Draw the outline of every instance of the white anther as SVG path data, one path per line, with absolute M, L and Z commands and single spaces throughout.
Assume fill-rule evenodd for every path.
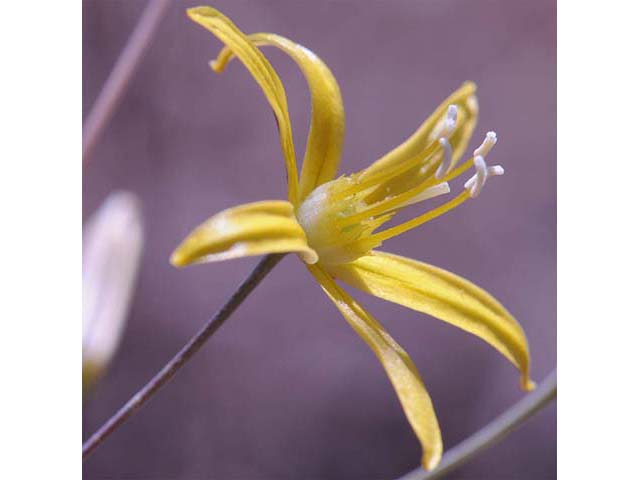
M 452 165 L 452 148 L 450 143 L 447 138 L 442 137 L 438 140 L 443 150 L 443 159 L 438 168 L 435 175 L 435 179 L 441 179 L 448 172 Z
M 504 174 L 504 169 L 503 167 L 499 165 L 494 165 L 496 166 L 492 166 L 488 167 L 488 175 L 489 177 L 494 176 L 500 176 Z
M 457 117 L 458 109 L 456 105 L 449 105 L 446 114 L 442 117 L 439 120 L 435 127 L 429 135 L 428 139 L 428 143 L 430 143 L 441 137 L 449 138 L 455 129 L 457 121 Z
M 390 209 L 385 212 L 396 210 L 423 201 L 436 197 L 441 195 L 450 193 L 450 188 L 448 182 L 444 182 L 428 188 L 406 201 L 401 204 Z
M 473 188 L 476 192 L 472 192 L 472 196 L 475 198 L 480 192 L 482 188 L 485 184 L 488 176 L 488 171 L 485 160 L 482 156 L 479 155 L 474 157 L 474 164 L 476 168 L 476 180 Z
M 449 105 L 444 123 L 442 135 L 447 138 L 452 134 L 455 128 L 457 121 L 457 115 L 458 111 L 456 105 Z
M 444 182 L 431 187 L 424 190 L 424 191 L 413 197 L 401 206 L 404 207 L 445 194 L 450 193 L 450 188 L 448 182 Z
M 486 157 L 487 155 L 497 142 L 497 134 L 492 131 L 487 133 L 485 138 L 481 145 L 473 153 L 474 157 L 477 156 Z
M 475 198 L 477 197 L 485 184 L 488 178 L 492 176 L 499 176 L 504 174 L 504 169 L 499 165 L 488 167 L 483 157 L 479 155 L 474 157 L 474 164 L 476 168 L 476 173 L 464 184 L 464 188 L 469 191 L 470 197 Z

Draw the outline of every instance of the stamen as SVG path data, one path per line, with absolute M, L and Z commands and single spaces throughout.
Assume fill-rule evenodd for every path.
M 453 133 L 456 127 L 458 114 L 458 107 L 454 103 L 448 106 L 446 114 L 440 119 L 429 136 L 430 141 L 443 137 L 448 139 Z
M 425 189 L 424 191 L 401 204 L 387 210 L 384 213 L 395 210 L 436 197 L 441 195 L 450 193 L 450 188 L 448 183 L 444 182 Z
M 469 191 L 472 198 L 476 198 L 479 194 L 486 181 L 488 173 L 486 163 L 483 157 L 479 155 L 474 157 L 474 164 L 476 168 L 476 174 L 470 180 L 465 183 L 465 188 Z
M 342 199 L 359 192 L 363 191 L 368 188 L 374 187 L 383 183 L 397 176 L 402 174 L 419 165 L 432 156 L 438 150 L 438 143 L 434 141 L 425 149 L 401 164 L 389 170 L 383 170 L 367 175 L 366 169 L 359 174 L 359 178 L 355 181 L 353 185 L 336 194 L 336 199 Z
M 370 206 L 363 210 L 345 217 L 337 221 L 338 224 L 348 224 L 365 220 L 365 219 L 375 217 L 389 212 L 396 211 L 406 206 L 444 194 L 449 193 L 450 189 L 448 183 L 444 182 L 436 185 L 431 184 L 431 181 L 425 181 L 415 187 L 404 192 L 394 197 L 388 198 Z
M 466 171 L 473 167 L 473 157 L 471 157 L 463 162 L 463 163 L 459 165 L 450 172 L 446 174 L 442 181 L 450 181 L 456 178 Z
M 504 170 L 500 165 L 487 167 L 484 158 L 479 155 L 474 157 L 474 164 L 476 168 L 476 173 L 464 184 L 464 188 L 468 190 L 471 198 L 476 198 L 479 194 L 486 182 L 487 178 L 494 176 L 499 176 L 504 174 Z
M 497 135 L 493 130 L 487 133 L 485 138 L 481 145 L 472 153 L 475 158 L 477 156 L 486 157 L 487 155 L 497 142 Z
M 444 152 L 444 157 L 436 172 L 435 177 L 436 179 L 440 179 L 448 172 L 452 165 L 453 158 L 453 154 L 451 145 L 447 138 L 442 137 L 438 140 Z
M 413 219 L 398 225 L 374 234 L 370 238 L 372 242 L 382 242 L 417 227 L 442 215 L 455 208 L 466 201 L 470 196 L 468 190 L 464 190 L 458 196 L 446 203 Z
M 456 105 L 449 105 L 444 123 L 444 127 L 443 136 L 447 138 L 452 134 L 455 128 L 457 120 L 457 115 L 458 111 Z
M 434 219 L 457 207 L 470 198 L 477 197 L 489 177 L 504 175 L 504 169 L 499 165 L 487 167 L 483 154 L 487 154 L 495 144 L 497 140 L 497 135 L 493 132 L 488 132 L 481 146 L 475 150 L 473 159 L 466 162 L 445 176 L 445 180 L 450 180 L 467 169 L 473 164 L 476 168 L 476 172 L 465 184 L 465 188 L 458 196 L 446 203 L 409 221 L 374 234 L 371 236 L 371 240 L 380 243 Z M 445 181 L 439 185 L 445 184 Z
M 442 117 L 430 136 L 431 140 L 424 150 L 407 160 L 392 166 L 391 168 L 386 168 L 369 173 L 370 169 L 365 169 L 357 176 L 354 184 L 336 195 L 340 198 L 345 198 L 355 193 L 363 191 L 368 188 L 378 186 L 399 176 L 420 165 L 420 175 L 424 175 L 432 168 L 438 167 L 439 176 L 435 176 L 435 180 L 440 180 L 453 166 L 453 154 L 451 145 L 447 140 L 455 132 L 458 116 L 458 106 L 451 103 L 447 108 L 446 114 Z M 444 150 L 444 167 L 435 162 L 423 164 L 437 152 L 438 146 Z M 431 160 L 438 160 L 437 157 Z
M 470 158 L 445 175 L 441 180 L 447 182 L 457 177 L 475 165 L 475 157 L 479 156 L 483 158 L 483 160 L 497 142 L 497 134 L 492 131 L 487 133 L 483 143 L 478 148 L 474 150 L 474 156 Z M 500 175 L 503 173 L 497 173 L 499 169 L 503 172 L 502 167 L 488 167 L 490 172 L 489 176 Z M 468 180 L 466 184 L 468 184 L 470 189 L 473 182 L 475 182 L 475 176 Z

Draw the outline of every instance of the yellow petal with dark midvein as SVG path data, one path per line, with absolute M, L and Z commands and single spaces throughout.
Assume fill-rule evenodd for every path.
M 274 46 L 286 53 L 294 60 L 306 78 L 310 91 L 312 106 L 310 131 L 308 135 L 306 151 L 301 171 L 299 196 L 300 202 L 316 187 L 334 178 L 340 163 L 344 134 L 344 109 L 339 86 L 331 71 L 321 59 L 307 48 L 279 35 L 267 33 L 255 33 L 246 37 L 257 46 Z M 216 72 L 221 72 L 233 57 L 233 52 L 226 46 L 211 65 Z
M 225 210 L 207 220 L 190 233 L 177 248 L 171 256 L 171 263 L 176 266 L 184 266 L 195 263 L 219 261 L 248 256 L 274 253 L 297 252 L 308 262 L 313 263 L 317 261 L 317 254 L 308 246 L 305 234 L 295 218 L 293 205 L 285 201 L 263 201 L 242 205 Z
M 407 258 L 378 251 L 374 251 L 350 263 L 326 267 L 329 273 L 349 285 L 381 298 L 433 316 L 454 325 L 483 339 L 495 348 L 514 364 L 520 371 L 522 389 L 531 390 L 535 385 L 529 378 L 530 359 L 527 340 L 522 328 L 509 312 L 490 294 L 463 278 L 436 267 Z
M 408 420 L 419 440 L 423 448 L 422 465 L 427 470 L 435 468 L 441 459 L 443 447 L 440 430 L 432 403 L 416 367 L 406 352 L 384 329 L 380 324 L 340 287 L 332 279 L 319 265 L 307 265 L 310 271 L 350 325 L 371 348 L 383 366 L 397 394 Z
M 188 9 L 187 13 L 190 18 L 211 32 L 225 44 L 242 62 L 262 89 L 273 111 L 277 121 L 281 145 L 285 161 L 288 178 L 288 197 L 291 202 L 298 202 L 298 178 L 295 153 L 285 91 L 281 81 L 272 66 L 264 56 L 232 21 L 218 11 L 210 7 L 203 6 Z

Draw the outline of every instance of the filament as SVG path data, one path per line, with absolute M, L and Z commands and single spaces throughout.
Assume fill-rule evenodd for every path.
M 442 215 L 457 207 L 470 198 L 470 194 L 468 190 L 465 190 L 453 199 L 442 205 L 413 219 L 391 228 L 382 231 L 371 236 L 371 240 L 374 242 L 382 242 L 417 227 Z

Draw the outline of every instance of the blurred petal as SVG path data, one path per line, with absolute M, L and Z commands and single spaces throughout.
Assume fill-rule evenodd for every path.
M 189 264 L 227 260 L 240 257 L 272 253 L 299 252 L 307 262 L 313 263 L 318 260 L 315 251 L 308 246 L 305 234 L 295 218 L 293 205 L 285 201 L 262 201 L 237 206 L 223 211 L 210 218 L 190 233 L 172 254 L 171 263 L 176 266 L 184 266 Z
M 140 261 L 143 244 L 143 229 L 140 208 L 136 197 L 129 193 L 119 192 L 110 195 L 100 208 L 89 220 L 83 230 L 83 390 L 89 388 L 105 369 L 116 350 L 124 327 Z
M 262 89 L 273 111 L 277 121 L 281 144 L 288 176 L 288 197 L 291 202 L 298 202 L 298 180 L 295 153 L 285 91 L 281 81 L 274 69 L 264 56 L 253 44 L 244 33 L 240 31 L 234 23 L 220 12 L 210 7 L 204 6 L 187 9 L 187 13 L 190 18 L 211 32 L 224 43 L 242 62 Z
M 536 385 L 529 379 L 529 366 L 530 362 L 527 339 L 521 327 L 506 309 L 493 297 L 485 291 L 463 278 L 433 266 L 403 257 L 373 250 L 370 255 L 363 256 L 351 263 L 332 266 L 327 269 L 329 273 L 349 285 L 381 298 L 433 316 L 480 337 L 494 347 L 515 365 L 521 372 L 521 387 L 530 391 Z
M 329 275 L 318 265 L 309 265 L 308 268 L 351 326 L 370 347 L 381 362 L 397 394 L 408 420 L 422 445 L 423 453 L 422 462 L 424 469 L 431 470 L 439 463 L 443 449 L 440 431 L 431 400 L 416 368 L 409 356 L 371 315 L 333 281 Z

